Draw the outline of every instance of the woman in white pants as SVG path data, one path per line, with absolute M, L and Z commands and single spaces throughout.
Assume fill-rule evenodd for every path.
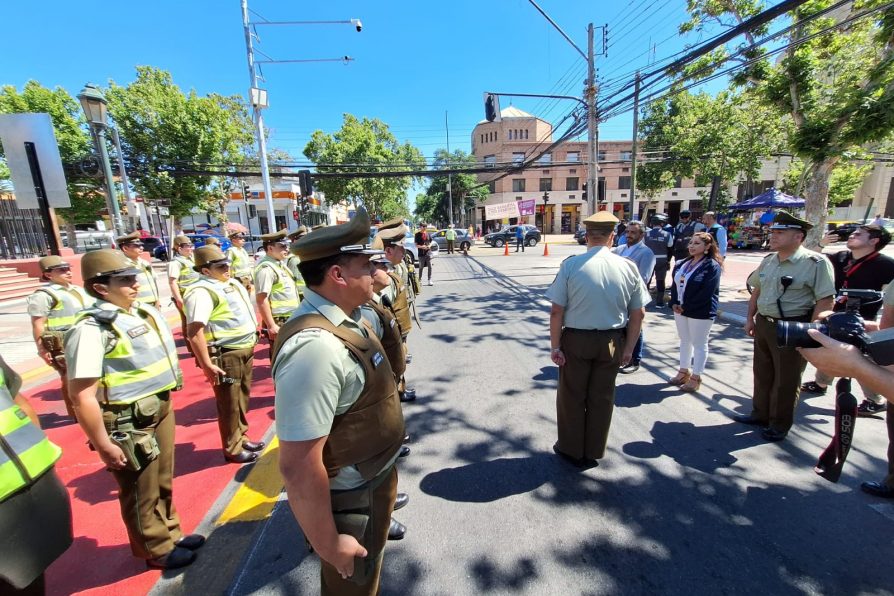
M 670 305 L 674 312 L 675 321 L 680 341 L 680 371 L 669 382 L 688 392 L 698 391 L 708 355 L 708 342 L 710 330 L 717 312 L 719 297 L 719 287 L 722 268 L 717 245 L 711 233 L 699 232 L 693 235 L 688 246 L 690 257 L 676 264 L 673 270 Z

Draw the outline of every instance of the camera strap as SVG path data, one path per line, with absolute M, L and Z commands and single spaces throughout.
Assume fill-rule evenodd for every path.
M 841 288 L 848 288 L 848 280 L 863 264 L 879 256 L 878 250 L 852 263 L 844 268 L 844 281 Z
M 832 482 L 838 482 L 843 466 L 852 444 L 855 423 L 857 418 L 857 399 L 851 392 L 851 380 L 847 378 L 841 378 L 836 385 L 835 433 L 829 445 L 820 456 L 815 468 L 817 474 Z

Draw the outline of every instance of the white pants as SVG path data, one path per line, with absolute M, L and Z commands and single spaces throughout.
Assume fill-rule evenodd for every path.
M 713 319 L 696 319 L 674 313 L 675 321 L 680 341 L 680 369 L 687 369 L 692 368 L 692 374 L 701 375 L 705 367 L 708 355 L 708 341 L 710 329 L 713 323 Z

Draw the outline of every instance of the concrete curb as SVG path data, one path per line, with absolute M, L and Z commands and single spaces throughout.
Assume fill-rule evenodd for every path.
M 746 317 L 741 315 L 725 311 L 721 309 L 718 309 L 717 314 L 718 319 L 731 324 L 742 326 L 746 323 Z

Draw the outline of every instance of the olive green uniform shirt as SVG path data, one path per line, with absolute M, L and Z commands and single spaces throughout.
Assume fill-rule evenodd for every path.
M 307 441 L 329 435 L 334 417 L 347 411 L 360 396 L 365 382 L 364 369 L 339 339 L 329 332 L 318 328 L 310 328 L 294 335 L 282 345 L 272 366 L 272 373 L 275 385 L 275 407 L 277 435 L 283 441 Z M 307 287 L 304 294 L 305 298 L 293 314 L 292 319 L 307 314 L 321 314 L 336 326 L 344 327 L 367 338 L 367 334 L 360 308 L 349 316 L 339 307 Z M 338 475 L 330 479 L 331 490 L 345 490 L 365 484 L 362 476 L 354 465 L 340 468 Z
M 583 254 L 570 257 L 564 260 L 554 281 L 547 291 L 546 296 L 552 303 L 565 308 L 563 323 L 565 327 L 589 330 L 621 329 L 627 325 L 630 310 L 642 308 L 652 300 L 634 262 L 612 253 L 608 247 L 593 247 Z
M 760 291 L 757 301 L 757 312 L 761 315 L 774 318 L 803 316 L 812 312 L 814 307 L 819 300 L 835 295 L 833 268 L 830 261 L 822 255 L 800 246 L 789 258 L 780 261 L 776 252 L 764 258 L 756 271 L 749 276 L 749 283 Z M 785 276 L 792 276 L 793 282 L 784 292 L 781 278 Z M 784 312 L 780 314 L 776 299 L 779 299 Z

